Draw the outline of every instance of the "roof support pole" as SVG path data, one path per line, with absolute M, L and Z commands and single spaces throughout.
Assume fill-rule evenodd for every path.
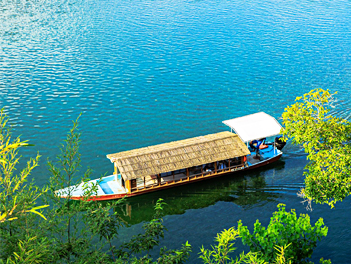
M 126 180 L 125 183 L 125 187 L 127 190 L 129 195 L 131 192 L 131 188 L 132 190 L 131 185 L 131 180 Z

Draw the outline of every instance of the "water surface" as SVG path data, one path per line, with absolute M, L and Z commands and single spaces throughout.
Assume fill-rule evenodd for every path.
M 38 150 L 42 156 L 41 165 L 32 175 L 40 186 L 46 184 L 49 176 L 45 164 L 47 158 L 53 158 L 58 152 L 58 147 L 75 118 L 82 113 L 80 120 L 82 162 L 83 168 L 90 166 L 96 176 L 113 171 L 113 167 L 105 155 L 110 153 L 222 131 L 227 129 L 220 121 L 264 110 L 278 119 L 286 106 L 294 102 L 295 97 L 318 87 L 338 92 L 335 113 L 345 118 L 350 118 L 351 49 L 351 3 L 347 1 L 287 1 L 271 0 L 229 1 L 143 0 L 139 1 L 43 0 L 0 0 L 0 104 L 10 116 L 14 133 L 36 145 L 23 151 L 23 158 L 33 157 Z M 198 262 L 196 253 L 201 245 L 209 246 L 217 232 L 236 224 L 239 219 L 251 226 L 258 217 L 265 224 L 278 204 L 282 202 L 302 213 L 307 213 L 296 194 L 303 185 L 302 170 L 307 161 L 299 147 L 288 145 L 284 150 L 286 154 L 281 163 L 263 170 L 152 194 L 129 200 L 132 227 L 122 230 L 121 237 L 125 239 L 140 229 L 142 222 L 149 219 L 152 203 L 160 196 L 170 201 L 165 222 L 169 229 L 164 245 L 178 247 L 187 240 L 195 247 L 189 264 Z M 321 215 L 329 227 L 329 234 L 319 245 L 314 254 L 314 260 L 329 256 L 334 263 L 348 263 L 348 253 L 351 230 L 348 225 L 350 201 L 348 199 L 332 210 L 325 206 L 315 206 L 311 216 L 315 222 Z

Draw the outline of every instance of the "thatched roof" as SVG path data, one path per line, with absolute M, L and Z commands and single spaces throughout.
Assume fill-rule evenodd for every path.
M 114 163 L 115 163 L 124 179 L 128 180 L 145 177 L 151 175 L 157 174 L 200 165 L 231 158 L 244 156 L 251 153 L 246 146 L 237 135 L 230 132 L 222 132 L 173 142 L 172 142 L 113 154 L 106 155 Z

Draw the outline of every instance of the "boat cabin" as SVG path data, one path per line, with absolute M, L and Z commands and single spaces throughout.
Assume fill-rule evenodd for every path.
M 250 152 L 246 145 L 236 134 L 229 132 L 222 132 L 218 133 L 152 146 L 108 155 L 107 156 L 114 165 L 115 170 L 113 175 L 119 175 L 117 180 L 125 189 L 128 194 L 140 192 L 144 192 L 149 189 L 160 188 L 177 184 L 185 183 L 242 169 L 247 166 L 246 157 Z

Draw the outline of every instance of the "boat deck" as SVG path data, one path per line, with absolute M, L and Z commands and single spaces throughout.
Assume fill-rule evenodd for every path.
M 265 149 L 260 150 L 257 158 L 256 153 L 255 151 L 251 151 L 251 155 L 248 155 L 247 157 L 248 165 L 250 166 L 255 165 L 264 161 L 265 160 L 272 158 L 276 156 L 280 153 L 281 153 L 279 150 L 275 149 L 274 148 L 272 145 L 267 145 L 269 146 Z
M 120 194 L 127 193 L 126 189 L 121 185 L 120 180 L 118 180 L 119 175 L 109 175 L 111 176 L 104 177 L 100 179 L 88 181 L 89 182 L 79 184 L 79 185 L 69 187 L 56 191 L 56 194 L 61 196 L 64 197 L 68 196 L 68 195 L 73 197 L 84 196 L 85 190 L 91 188 L 96 188 L 96 190 L 93 194 L 97 196 L 113 194 Z
M 132 192 L 135 193 L 143 192 L 148 189 L 161 188 L 166 185 L 175 185 L 187 181 L 199 180 L 199 178 L 206 178 L 227 173 L 259 166 L 260 163 L 264 163 L 282 153 L 279 150 L 275 149 L 271 144 L 265 149 L 260 150 L 258 156 L 256 156 L 256 152 L 251 151 L 251 155 L 247 155 L 247 164 L 236 164 L 231 163 L 230 167 L 223 167 L 216 170 L 212 167 L 209 171 L 205 171 L 199 166 L 192 169 L 194 170 L 189 169 L 189 178 L 186 174 L 186 170 L 182 170 L 175 173 L 162 173 L 159 181 L 155 175 L 151 175 L 144 178 L 140 178 L 136 180 L 136 184 L 132 188 Z M 57 191 L 56 194 L 62 197 L 68 196 L 75 197 L 83 197 L 87 187 L 96 188 L 94 195 L 99 196 L 127 195 L 128 191 L 121 183 L 121 175 L 110 175 L 100 179 L 92 180 L 86 183 L 82 183 L 78 185 L 65 188 Z

